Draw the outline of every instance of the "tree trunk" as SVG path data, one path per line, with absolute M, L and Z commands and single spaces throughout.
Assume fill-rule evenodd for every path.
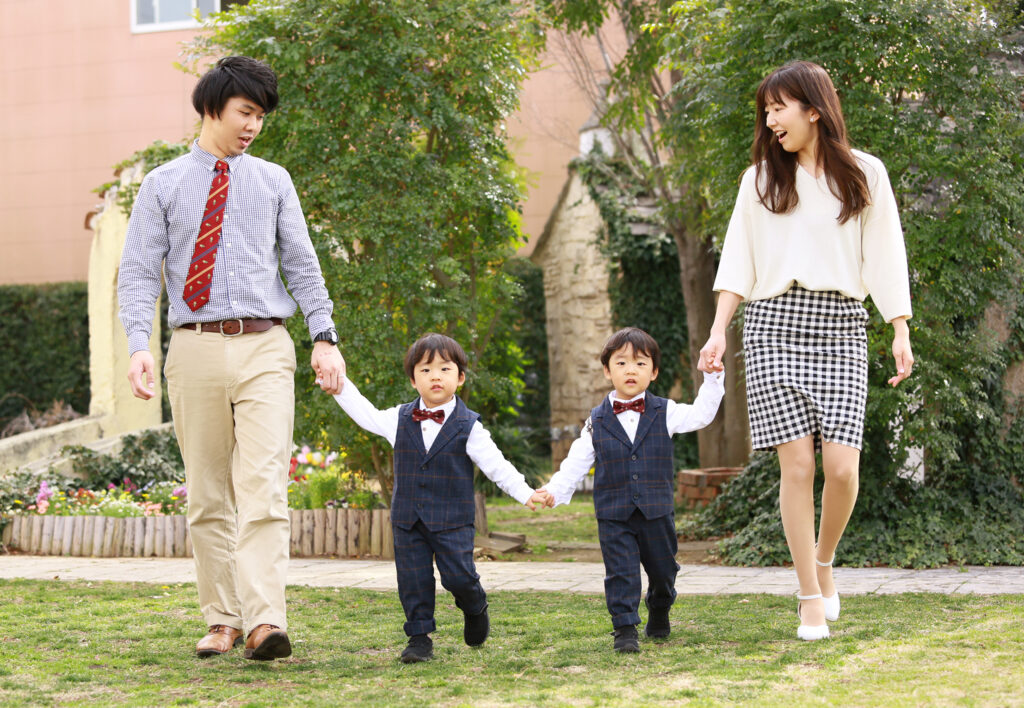
M 741 353 L 742 349 L 740 333 L 735 325 L 730 325 L 727 333 L 726 372 L 726 391 L 718 413 L 713 423 L 698 432 L 699 463 L 702 468 L 744 466 L 750 456 L 749 428 Z M 684 229 L 673 230 L 679 256 L 683 296 L 685 301 L 689 344 L 689 362 L 695 394 L 703 380 L 703 374 L 696 367 L 700 350 L 706 341 L 714 320 L 715 298 L 712 290 L 715 274 L 714 256 L 710 247 L 687 236 Z

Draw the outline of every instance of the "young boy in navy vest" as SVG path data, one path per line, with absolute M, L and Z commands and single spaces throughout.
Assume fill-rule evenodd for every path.
M 594 467 L 594 501 L 600 544 L 605 567 L 606 605 L 612 617 L 615 652 L 639 652 L 638 636 L 641 564 L 648 575 L 646 636 L 660 639 L 670 635 L 669 612 L 675 598 L 677 540 L 674 521 L 675 470 L 671 435 L 702 429 L 713 421 L 724 393 L 723 373 L 706 374 L 693 406 L 647 394 L 648 385 L 657 378 L 661 354 L 657 342 L 643 330 L 631 327 L 618 331 L 608 340 L 599 358 L 614 389 L 592 412 L 555 476 L 539 492 L 548 492 L 547 507 L 569 502 L 579 481 Z
M 419 396 L 417 400 L 382 411 L 375 408 L 346 377 L 336 400 L 350 417 L 364 429 L 386 438 L 394 447 L 394 478 L 391 514 L 399 595 L 406 617 L 404 629 L 410 641 L 400 656 L 403 663 L 422 662 L 432 657 L 432 641 L 428 634 L 434 631 L 435 582 L 432 565 L 436 562 L 443 586 L 451 592 L 464 615 L 464 640 L 469 647 L 483 644 L 489 633 L 488 603 L 473 561 L 475 508 L 473 478 L 474 463 L 505 492 L 532 510 L 548 501 L 548 495 L 534 491 L 520 474 L 503 456 L 480 423 L 478 414 L 469 410 L 455 392 L 465 381 L 466 355 L 459 344 L 447 336 L 430 333 L 416 341 L 406 354 L 404 368 Z

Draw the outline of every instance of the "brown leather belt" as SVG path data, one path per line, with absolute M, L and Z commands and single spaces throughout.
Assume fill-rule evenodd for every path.
M 225 336 L 236 336 L 242 334 L 261 332 L 268 330 L 277 325 L 283 325 L 284 321 L 280 318 L 260 319 L 244 319 L 238 318 L 212 322 L 189 324 L 180 328 L 200 332 L 217 332 Z

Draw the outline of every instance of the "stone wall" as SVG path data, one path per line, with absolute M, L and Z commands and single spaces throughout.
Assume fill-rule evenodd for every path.
M 596 244 L 604 224 L 598 210 L 576 172 L 572 170 L 555 209 L 531 257 L 543 270 L 547 325 L 550 381 L 552 460 L 554 469 L 560 464 L 591 410 L 610 389 L 598 358 L 603 345 L 612 332 L 607 263 Z

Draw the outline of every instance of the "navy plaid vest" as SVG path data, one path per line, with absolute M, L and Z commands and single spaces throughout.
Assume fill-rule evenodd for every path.
M 598 519 L 626 520 L 638 507 L 646 518 L 654 519 L 674 512 L 675 475 L 672 440 L 666 425 L 666 399 L 654 396 L 648 393 L 645 400 L 645 412 L 640 417 L 636 434 L 632 443 L 615 415 L 608 397 L 591 411 L 592 438 L 595 455 L 594 502 L 596 515 Z
M 480 416 L 467 408 L 462 400 L 456 396 L 456 405 L 451 416 L 446 418 L 428 452 L 424 450 L 421 424 L 412 420 L 411 413 L 418 400 L 401 406 L 394 449 L 394 476 L 391 515 L 392 522 L 401 528 L 410 529 L 420 519 L 431 532 L 475 524 L 474 484 L 474 465 L 466 452 L 466 443 L 473 426 Z

